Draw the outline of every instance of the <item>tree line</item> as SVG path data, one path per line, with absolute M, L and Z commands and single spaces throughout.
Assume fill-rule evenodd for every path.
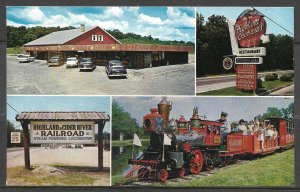
M 227 20 L 224 16 L 218 15 L 213 15 L 207 18 L 207 22 L 201 13 L 197 13 L 196 18 L 196 38 L 197 69 L 197 77 L 201 77 L 209 75 L 232 73 L 236 73 L 235 72 L 234 68 L 226 71 L 223 67 L 223 63 L 224 56 L 228 55 L 232 55 L 232 52 L 228 27 Z M 266 49 L 267 53 L 263 58 L 263 64 L 258 66 L 258 71 L 270 71 L 278 69 L 285 70 L 291 70 L 294 68 L 293 63 L 293 37 L 286 35 L 277 34 L 279 35 L 269 34 L 270 42 L 263 45 Z
M 23 26 L 17 27 L 11 26 L 7 26 L 7 47 L 20 47 L 29 42 L 53 32 L 72 29 L 76 28 L 71 26 L 67 27 L 43 27 L 39 26 L 33 27 L 27 27 Z M 183 41 L 167 41 L 161 40 L 157 38 L 153 38 L 151 35 L 147 36 L 143 36 L 133 33 L 124 33 L 118 30 L 119 29 L 116 29 L 112 30 L 108 30 L 106 31 L 123 43 L 135 43 L 152 44 L 175 45 L 181 45 L 194 46 L 194 43 L 190 41 L 187 42 Z

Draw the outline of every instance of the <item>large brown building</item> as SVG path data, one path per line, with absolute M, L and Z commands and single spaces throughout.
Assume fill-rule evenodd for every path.
M 54 32 L 28 43 L 23 46 L 24 50 L 39 59 L 49 59 L 51 56 L 58 55 L 64 58 L 77 56 L 78 57 L 93 57 L 98 65 L 103 65 L 110 60 L 115 59 L 121 60 L 128 65 L 129 68 L 144 68 L 156 66 L 188 63 L 188 52 L 192 51 L 194 47 L 188 46 L 160 45 L 154 44 L 141 44 L 137 43 L 133 44 L 123 44 L 103 29 L 96 27 L 85 28 L 85 26 L 81 24 L 81 28 L 55 32 Z

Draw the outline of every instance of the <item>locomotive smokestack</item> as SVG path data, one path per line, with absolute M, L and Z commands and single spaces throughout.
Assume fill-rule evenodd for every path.
M 166 97 L 162 97 L 162 100 L 159 102 L 158 107 L 158 113 L 163 117 L 165 121 L 164 124 L 164 128 L 168 128 L 169 119 L 169 115 L 172 108 L 172 104 L 169 100 L 168 102 Z

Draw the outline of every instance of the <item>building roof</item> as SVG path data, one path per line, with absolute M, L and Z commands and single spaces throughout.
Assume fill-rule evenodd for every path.
M 58 111 L 54 112 L 46 111 L 37 111 L 33 112 L 22 112 L 16 116 L 16 120 L 19 121 L 25 120 L 30 121 L 35 121 L 33 120 L 42 121 L 40 120 L 47 121 L 55 120 L 68 121 L 66 120 L 75 121 L 73 120 L 80 121 L 92 121 L 103 120 L 107 121 L 110 119 L 106 112 L 86 111 L 74 111 L 70 112 L 64 111 Z
M 60 45 L 64 44 L 77 37 L 89 31 L 98 27 L 99 26 L 96 26 L 92 27 L 87 27 L 83 33 L 80 28 L 67 30 L 66 30 L 54 32 L 37 39 L 32 41 L 25 44 L 23 45 L 26 46 L 31 46 L 50 45 Z M 121 44 L 121 42 L 119 41 L 114 37 L 106 31 L 104 29 L 100 29 L 103 31 L 108 35 Z

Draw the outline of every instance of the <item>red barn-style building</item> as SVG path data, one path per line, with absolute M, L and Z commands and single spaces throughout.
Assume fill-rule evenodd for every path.
M 98 65 L 105 65 L 109 60 L 116 59 L 122 60 L 130 68 L 145 68 L 154 66 L 158 66 L 170 64 L 183 64 L 188 63 L 188 52 L 192 51 L 193 47 L 189 46 L 160 45 L 152 44 L 123 44 L 103 29 L 102 30 L 99 26 L 86 28 L 83 24 L 78 29 L 74 29 L 54 32 L 23 45 L 24 50 L 39 59 L 48 59 L 52 56 L 60 56 L 64 58 L 77 56 L 78 57 L 93 57 Z

